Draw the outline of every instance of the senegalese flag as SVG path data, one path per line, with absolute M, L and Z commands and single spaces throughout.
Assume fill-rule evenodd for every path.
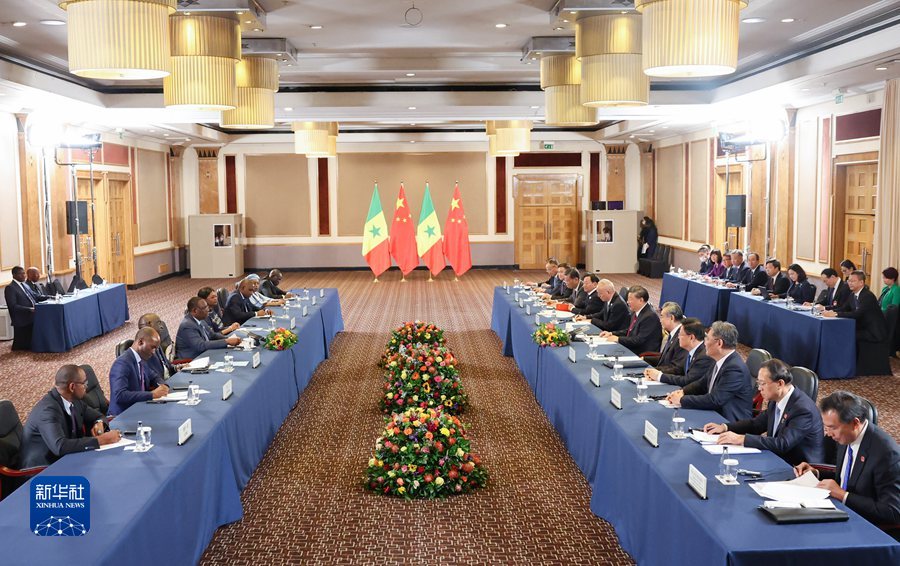
M 364 235 L 362 247 L 362 253 L 376 278 L 391 266 L 388 236 L 388 230 L 380 199 L 378 188 L 376 183 L 373 193 L 364 230 Z
M 445 266 L 440 225 L 433 204 L 428 184 L 427 182 L 416 235 L 417 253 L 433 275 L 439 274 Z

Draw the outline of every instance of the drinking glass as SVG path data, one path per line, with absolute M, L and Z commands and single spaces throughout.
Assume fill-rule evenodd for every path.
M 598 345 L 596 341 L 593 337 L 588 337 L 586 341 L 589 348 L 589 351 L 587 355 L 588 359 L 596 360 L 598 357 L 596 353 L 596 349 Z
M 672 419 L 671 431 L 674 438 L 680 439 L 685 437 L 685 433 L 684 428 L 685 418 L 678 416 L 677 409 Z
M 271 330 L 275 330 L 276 326 L 276 322 L 274 314 L 269 317 L 269 329 Z
M 736 481 L 737 477 L 736 473 L 738 468 L 739 462 L 736 458 L 724 458 L 722 462 L 720 473 L 724 480 L 731 482 Z
M 221 370 L 224 372 L 229 373 L 233 372 L 234 367 L 233 366 L 233 355 L 227 352 L 224 356 L 224 368 Z
M 190 384 L 188 388 L 188 393 L 187 404 L 192 406 L 200 403 L 199 390 L 199 385 L 194 384 Z
M 152 446 L 151 439 L 152 428 L 148 426 L 140 426 L 137 430 L 134 452 L 144 452 L 149 451 Z
M 637 401 L 640 403 L 644 403 L 648 402 L 649 398 L 648 393 L 648 386 L 644 382 L 643 378 L 639 378 L 637 385 Z
M 613 375 L 613 379 L 617 381 L 624 379 L 622 374 L 624 366 L 616 362 L 613 367 L 614 372 Z

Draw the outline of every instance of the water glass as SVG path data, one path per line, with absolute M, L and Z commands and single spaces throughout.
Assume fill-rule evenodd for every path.
M 233 372 L 234 367 L 233 366 L 233 355 L 227 352 L 224 356 L 224 368 L 221 370 L 224 372 L 229 373 Z
M 200 390 L 199 385 L 193 384 L 191 383 L 188 387 L 187 404 L 192 406 L 200 403 L 199 390 Z
M 274 315 L 270 315 L 269 320 L 269 329 L 271 330 L 275 330 L 276 326 L 276 322 L 275 317 Z
M 637 402 L 641 403 L 645 403 L 649 401 L 648 390 L 648 386 L 644 382 L 643 378 L 639 378 L 637 385 Z
M 674 438 L 680 439 L 685 437 L 685 432 L 684 428 L 685 418 L 678 416 L 677 410 L 672 418 L 671 433 Z
M 616 362 L 613 367 L 614 372 L 613 375 L 613 380 L 620 381 L 624 379 L 623 374 L 623 370 L 624 366 Z
M 136 439 L 134 450 L 136 452 L 144 452 L 149 451 L 152 446 L 151 437 L 152 428 L 148 426 L 139 426 L 137 430 Z
M 737 459 L 729 457 L 722 460 L 720 467 L 720 474 L 723 480 L 730 482 L 733 482 L 737 480 L 737 471 L 739 463 Z
M 518 289 L 520 286 L 520 280 L 516 278 L 515 280 L 514 278 L 514 287 Z
M 596 349 L 598 345 L 596 341 L 593 337 L 589 337 L 586 339 L 589 351 L 586 357 L 595 361 L 598 357 L 596 353 Z
M 304 300 L 309 300 L 310 298 L 310 292 L 308 288 L 304 287 Z

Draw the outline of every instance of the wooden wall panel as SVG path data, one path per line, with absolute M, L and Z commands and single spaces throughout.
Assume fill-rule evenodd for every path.
M 655 164 L 654 153 L 651 151 L 641 153 L 641 181 L 644 205 L 644 213 L 651 218 L 655 218 Z
M 660 235 L 679 239 L 683 238 L 683 232 L 685 216 L 685 157 L 684 146 L 682 144 L 656 149 L 656 176 L 655 191 L 657 215 L 655 219 Z
M 16 118 L 18 126 L 18 155 L 20 170 L 20 183 L 21 215 L 24 254 L 23 263 L 28 266 L 40 266 L 43 271 L 41 232 L 41 227 L 39 195 L 39 178 L 37 153 L 28 146 L 24 130 L 26 115 L 17 113 Z
M 211 214 L 219 213 L 218 163 L 216 159 L 198 159 L 200 198 L 200 208 L 199 212 L 202 214 Z
M 710 154 L 710 145 L 708 140 L 700 140 L 690 143 L 689 182 L 689 207 L 690 213 L 689 238 L 692 242 L 701 243 L 707 243 L 709 230 L 710 186 L 711 181 L 710 177 L 712 158 Z
M 137 182 L 137 199 L 139 246 L 169 241 L 168 225 L 169 208 L 168 197 L 167 162 L 166 154 L 152 150 L 138 149 L 136 154 L 137 160 L 136 174 Z
M 590 153 L 590 175 L 589 179 L 590 201 L 600 201 L 601 178 L 600 153 Z
M 0 268 L 5 270 L 21 263 L 19 228 L 19 216 L 17 204 L 20 198 L 16 175 L 17 159 L 17 126 L 14 116 L 7 114 L 0 114 L 0 201 L 3 205 L 0 209 Z
M 607 154 L 607 192 L 605 201 L 624 201 L 626 192 L 625 154 Z
M 820 156 L 821 156 L 820 187 L 822 197 L 820 209 L 819 232 L 819 262 L 825 262 L 829 261 L 829 255 L 831 239 L 831 195 L 833 194 L 832 177 L 833 164 L 832 159 L 832 118 L 825 118 L 822 122 L 821 147 Z
M 310 163 L 315 165 L 315 160 L 308 160 L 304 155 L 286 154 L 252 155 L 246 157 L 246 170 L 244 204 L 246 232 L 248 237 L 272 236 L 310 236 L 310 190 L 308 178 L 308 168 Z
M 816 245 L 817 191 L 818 127 L 817 120 L 815 118 L 797 123 L 797 192 L 796 206 L 797 210 L 795 227 L 796 235 L 796 250 L 797 258 L 809 261 L 815 261 Z
M 237 206 L 237 198 L 236 159 L 234 155 L 227 155 L 225 158 L 225 173 L 226 177 L 225 181 L 226 195 L 226 213 L 231 214 L 236 214 L 238 209 Z
M 320 236 L 327 236 L 331 234 L 330 223 L 330 206 L 329 183 L 329 162 L 328 158 L 320 158 L 317 160 L 318 170 L 318 185 L 317 189 L 318 197 L 318 227 Z

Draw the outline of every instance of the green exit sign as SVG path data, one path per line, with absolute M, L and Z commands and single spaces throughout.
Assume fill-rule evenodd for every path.
M 555 145 L 554 142 L 550 142 L 546 141 L 544 142 L 543 143 L 543 150 L 553 150 Z

